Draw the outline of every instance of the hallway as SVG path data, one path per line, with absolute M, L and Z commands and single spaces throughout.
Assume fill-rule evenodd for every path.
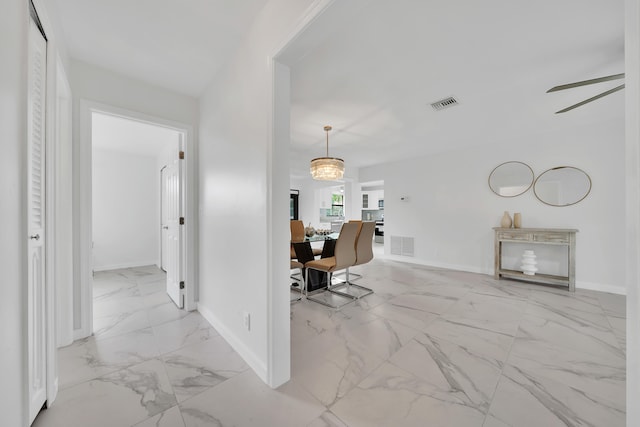
M 580 290 L 573 294 L 561 289 L 508 281 L 496 281 L 490 276 L 414 265 L 379 258 L 354 270 L 364 275 L 361 282 L 375 289 L 375 293 L 336 312 L 307 300 L 291 304 L 292 380 L 275 391 L 266 386 L 197 312 L 188 313 L 175 309 L 164 292 L 164 274 L 154 267 L 120 270 L 95 274 L 97 335 L 60 350 L 60 393 L 52 409 L 41 412 L 34 425 L 38 427 L 94 427 L 159 426 L 164 427 L 249 426 L 274 427 L 467 426 L 478 427 L 588 425 L 625 426 L 625 297 L 617 295 Z
M 166 294 L 166 274 L 155 266 L 96 272 L 94 278 L 94 336 L 80 341 L 59 350 L 60 393 L 53 408 L 42 412 L 33 426 L 129 426 L 173 407 L 173 411 L 156 416 L 169 426 L 182 426 L 182 420 L 176 404 L 249 368 L 198 313 L 179 310 Z M 156 425 L 152 418 L 149 425 Z

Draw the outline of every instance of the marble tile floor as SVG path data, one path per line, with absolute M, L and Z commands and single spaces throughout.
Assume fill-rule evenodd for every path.
M 178 310 L 164 293 L 164 275 L 155 266 L 98 273 L 95 278 L 96 335 L 59 350 L 60 392 L 53 407 L 41 412 L 34 425 L 38 427 L 162 426 L 167 427 L 226 426 L 358 427 L 383 426 L 523 427 L 534 426 L 625 426 L 625 297 L 577 289 L 574 294 L 557 288 L 504 280 L 499 282 L 489 276 L 400 263 L 380 258 L 354 269 L 376 293 L 336 311 L 306 300 L 291 304 L 292 380 L 274 391 L 265 385 L 223 339 L 197 312 L 189 313 Z

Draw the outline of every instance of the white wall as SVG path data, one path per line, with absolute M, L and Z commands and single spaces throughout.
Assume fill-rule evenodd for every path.
M 317 227 L 319 220 L 319 206 L 316 205 L 316 199 L 315 192 L 318 187 L 318 183 L 310 178 L 308 179 L 290 179 L 290 185 L 292 189 L 297 189 L 300 191 L 299 198 L 299 219 L 302 220 L 305 226 L 310 223 Z
M 159 264 L 158 254 L 160 221 L 159 180 L 159 171 L 156 156 L 145 156 L 111 150 L 93 149 L 93 266 L 96 271 L 147 265 Z
M 415 237 L 415 258 L 401 257 L 407 261 L 489 274 L 493 274 L 493 227 L 498 227 L 503 211 L 522 212 L 523 227 L 578 228 L 577 241 L 576 286 L 580 287 L 624 293 L 624 205 L 625 201 L 624 150 L 624 119 L 616 121 L 534 135 L 522 135 L 518 141 L 468 150 L 445 153 L 362 169 L 360 175 L 363 181 L 384 179 L 385 185 L 385 236 Z M 491 170 L 500 163 L 516 159 L 529 164 L 537 176 L 551 167 L 565 165 L 581 168 L 590 175 L 594 185 L 588 197 L 576 205 L 565 207 L 550 207 L 538 201 L 531 190 L 516 198 L 501 198 L 492 193 L 487 182 Z M 549 249 L 537 246 L 538 260 L 544 262 Z M 409 196 L 409 202 L 400 202 L 400 196 Z M 389 239 L 385 239 L 385 251 L 389 251 Z
M 640 2 L 636 0 L 625 0 L 625 65 L 626 85 L 625 89 L 626 125 L 626 216 L 626 263 L 627 309 L 626 341 L 627 345 L 627 398 L 626 402 L 628 426 L 640 425 L 640 407 L 637 403 L 640 395 L 640 338 L 638 332 L 640 328 L 640 317 L 638 311 L 640 300 L 639 284 L 640 280 L 640 120 Z
M 74 101 L 85 99 L 124 109 L 129 110 L 183 123 L 196 125 L 198 114 L 198 104 L 196 99 L 189 96 L 184 95 L 115 73 L 105 69 L 76 60 L 70 60 L 70 78 L 74 95 Z M 74 112 L 78 113 L 79 102 L 75 102 Z M 80 122 L 76 121 L 77 126 Z
M 235 56 L 207 89 L 200 102 L 199 158 L 200 242 L 200 295 L 199 310 L 233 346 L 265 382 L 276 386 L 288 379 L 289 348 L 288 344 L 289 324 L 286 258 L 289 244 L 288 223 L 288 179 L 289 163 L 287 154 L 272 157 L 272 135 L 278 129 L 271 129 L 273 98 L 270 90 L 273 80 L 269 56 L 275 54 L 294 29 L 313 0 L 271 0 L 261 11 Z M 251 314 L 251 331 L 246 331 L 241 314 L 245 311 Z M 269 334 L 275 343 L 282 337 L 288 337 L 283 344 L 269 349 Z M 272 368 L 277 359 L 287 366 L 275 374 Z M 288 145 L 286 131 L 276 144 Z M 279 280 L 283 287 L 280 292 L 275 288 Z M 272 280 L 274 288 L 270 291 L 268 285 Z
M 3 2 L 0 24 L 2 35 L 0 39 L 0 56 L 2 63 L 0 70 L 0 126 L 3 135 L 1 139 L 2 155 L 0 159 L 0 193 L 2 200 L 0 207 L 0 266 L 3 277 L 3 294 L 0 300 L 0 324 L 2 325 L 0 339 L 0 411 L 3 425 L 20 426 L 26 425 L 26 387 L 26 313 L 25 258 L 26 248 L 24 243 L 26 234 L 25 208 L 23 196 L 26 192 L 26 169 L 21 167 L 24 163 L 24 142 L 26 137 L 26 33 L 28 21 L 27 2 L 19 0 Z

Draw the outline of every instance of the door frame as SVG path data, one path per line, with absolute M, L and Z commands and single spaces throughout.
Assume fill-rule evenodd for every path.
M 72 193 L 73 178 L 72 163 L 72 91 L 61 58 L 57 55 L 56 62 L 56 114 L 54 120 L 55 147 L 50 150 L 47 167 L 50 173 L 47 178 L 51 183 L 47 197 L 49 211 L 54 213 L 46 218 L 51 221 L 49 229 L 54 231 L 53 240 L 49 239 L 52 245 L 50 250 L 55 252 L 55 271 L 50 272 L 55 280 L 55 295 L 57 343 L 57 347 L 70 345 L 73 341 L 73 259 L 73 244 L 67 239 L 73 228 L 72 216 L 73 212 Z
M 182 207 L 185 218 L 184 238 L 182 242 L 182 258 L 184 269 L 185 290 L 184 299 L 184 309 L 191 312 L 197 308 L 197 272 L 196 268 L 197 256 L 197 209 L 195 171 L 195 144 L 193 127 L 190 125 L 85 99 L 80 99 L 80 138 L 78 150 L 79 166 L 78 177 L 79 181 L 78 210 L 79 221 L 74 224 L 74 231 L 79 237 L 74 255 L 75 261 L 79 267 L 77 271 L 79 284 L 74 301 L 74 310 L 80 321 L 74 332 L 74 339 L 89 337 L 93 332 L 93 306 L 92 231 L 92 112 L 101 113 L 175 130 L 182 134 L 183 145 L 185 149 L 185 161 L 182 173 L 183 191 Z

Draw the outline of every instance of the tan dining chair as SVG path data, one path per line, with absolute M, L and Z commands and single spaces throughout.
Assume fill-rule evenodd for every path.
M 359 274 L 353 273 L 349 273 L 349 280 L 353 280 L 355 278 L 359 278 L 362 276 Z M 343 276 L 347 274 L 349 270 L 347 268 L 345 271 L 335 274 L 334 277 Z M 357 223 L 361 224 L 364 222 L 361 220 L 349 220 L 349 222 Z M 361 228 L 358 231 L 358 235 L 359 235 Z M 356 246 L 357 244 L 357 239 L 356 241 Z
M 359 285 L 351 283 L 351 276 L 355 274 L 350 272 L 350 267 L 365 264 L 369 262 L 374 258 L 373 251 L 373 238 L 375 230 L 375 222 L 369 222 L 359 222 L 360 226 L 358 232 L 355 244 L 356 256 L 356 261 L 345 269 L 345 281 L 342 283 L 333 287 L 333 291 L 342 295 L 357 298 L 361 298 L 372 293 L 372 289 Z
M 335 246 L 334 256 L 330 257 L 313 260 L 305 263 L 306 274 L 305 283 L 309 283 L 309 270 L 315 270 L 326 273 L 327 287 L 321 293 L 310 295 L 306 293 L 306 298 L 332 308 L 339 308 L 353 301 L 355 297 L 347 295 L 343 295 L 333 292 L 331 285 L 332 274 L 336 271 L 342 270 L 352 265 L 356 262 L 356 256 L 355 243 L 360 225 L 356 223 L 345 223 L 342 227 Z M 332 302 L 335 299 L 343 301 Z
M 303 242 L 305 239 L 305 234 L 304 225 L 301 220 L 290 220 L 291 245 L 290 246 L 290 259 L 296 259 L 297 257 L 292 244 L 298 242 Z M 314 256 L 319 256 L 322 252 L 322 248 L 312 248 Z

